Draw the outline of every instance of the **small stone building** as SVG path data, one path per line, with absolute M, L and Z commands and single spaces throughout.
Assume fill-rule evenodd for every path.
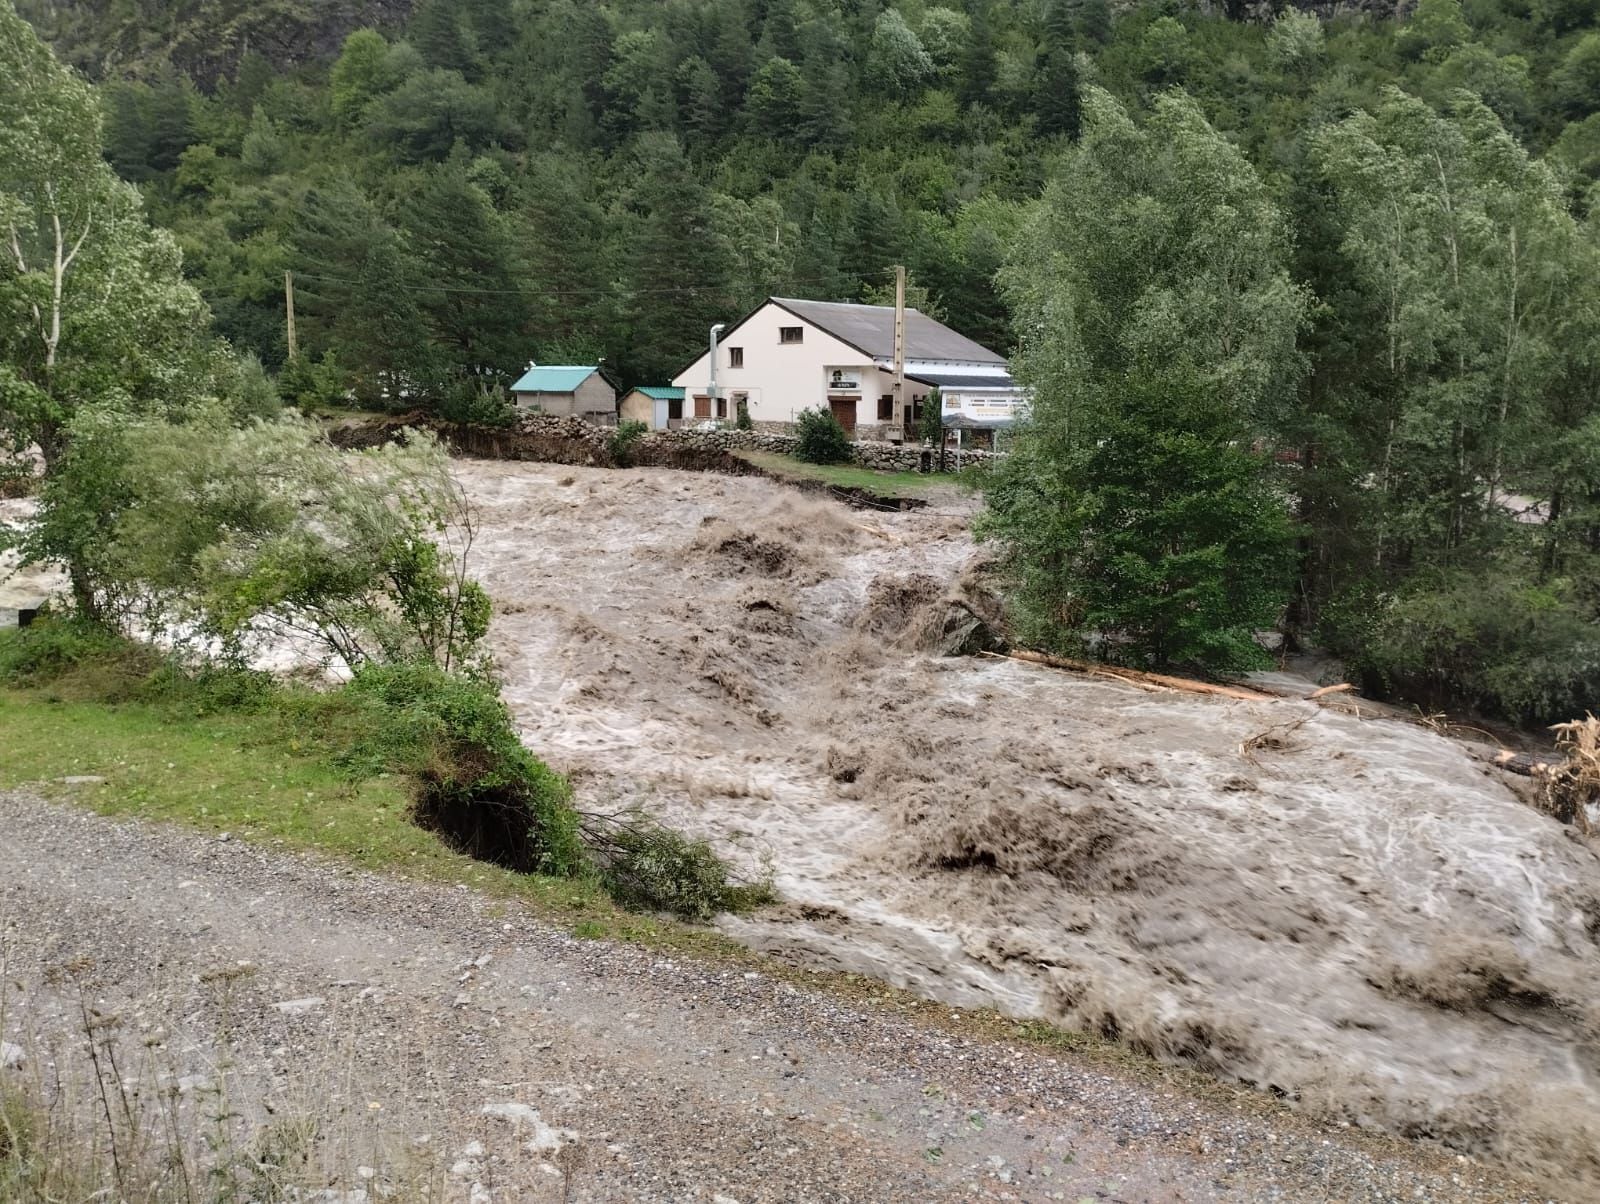
M 526 373 L 511 386 L 510 392 L 517 410 L 541 412 L 559 416 L 574 416 L 602 425 L 614 425 L 617 421 L 617 389 L 598 365 L 530 365 Z
M 683 417 L 685 389 L 671 386 L 638 386 L 628 391 L 619 402 L 619 422 L 640 421 L 646 423 L 651 430 L 665 430 Z

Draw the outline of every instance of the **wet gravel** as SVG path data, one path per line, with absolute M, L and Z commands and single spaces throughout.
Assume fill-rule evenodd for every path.
M 467 1201 L 991 1201 L 1532 1201 L 1545 1198 L 1457 1155 L 1230 1104 L 1225 1093 L 1197 1093 L 895 1016 L 758 972 L 717 967 L 606 941 L 581 940 L 520 907 L 461 886 L 418 884 L 264 846 L 183 830 L 110 820 L 24 793 L 0 793 L 0 955 L 8 988 L 0 1036 L 55 1073 L 84 1065 L 78 1003 L 113 1017 L 143 1060 L 141 1072 L 198 1097 L 221 1081 L 245 1136 L 292 1115 L 314 1118 L 324 1199 L 404 1198 L 426 1183 L 428 1199 Z

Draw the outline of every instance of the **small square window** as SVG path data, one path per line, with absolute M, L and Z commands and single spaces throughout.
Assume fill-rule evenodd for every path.
M 744 350 L 742 346 L 731 346 L 728 348 L 729 356 L 729 368 L 742 368 L 744 365 Z
M 799 344 L 803 342 L 803 327 L 793 326 L 789 327 L 780 327 L 779 331 L 780 339 L 780 344 Z

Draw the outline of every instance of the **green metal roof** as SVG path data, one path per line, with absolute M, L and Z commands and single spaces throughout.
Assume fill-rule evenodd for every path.
M 682 400 L 685 396 L 685 389 L 680 387 L 662 386 L 636 386 L 635 390 L 655 400 Z
M 598 366 L 556 365 L 539 365 L 530 369 L 510 387 L 512 393 L 572 393 L 588 377 L 598 371 Z

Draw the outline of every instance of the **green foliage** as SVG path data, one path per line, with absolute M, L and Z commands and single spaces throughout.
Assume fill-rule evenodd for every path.
M 1258 175 L 1184 96 L 1163 95 L 1142 128 L 1102 90 L 1089 90 L 1082 139 L 1066 156 L 1004 273 L 1025 341 L 1015 366 L 1035 394 L 1031 420 L 1018 432 L 1012 457 L 989 476 L 983 535 L 1000 543 L 1028 639 L 1136 664 L 1185 665 L 1216 672 L 1246 666 L 1261 658 L 1251 631 L 1276 622 L 1291 580 L 1293 531 L 1285 498 L 1268 483 L 1266 458 L 1248 451 L 1253 436 L 1287 408 L 1300 365 L 1293 342 L 1303 301 L 1287 276 L 1287 232 Z
M 936 448 L 942 446 L 944 437 L 943 406 L 941 392 L 938 387 L 934 387 L 925 398 L 923 403 L 920 434 L 921 438 L 930 443 Z
M 1570 580 L 1538 584 L 1511 565 L 1488 573 L 1447 573 L 1408 582 L 1402 594 L 1354 593 L 1330 606 L 1323 629 L 1331 647 L 1346 655 L 1368 691 L 1414 700 L 1429 707 L 1467 707 L 1529 725 L 1548 725 L 1590 711 L 1600 693 L 1600 628 L 1584 619 Z
M 345 374 L 329 356 L 325 354 L 321 362 L 315 364 L 302 354 L 286 360 L 275 385 L 282 405 L 291 406 L 306 415 L 311 415 L 326 407 L 340 404 L 343 400 L 342 384 Z
M 470 854 L 523 871 L 568 876 L 583 872 L 588 864 L 567 782 L 528 753 L 494 687 L 444 673 L 432 665 L 371 665 L 361 669 L 347 688 L 357 699 L 369 701 L 380 721 L 345 753 L 348 763 L 367 772 L 386 771 L 408 773 L 422 784 L 416 803 L 419 820 Z
M 693 840 L 638 813 L 615 817 L 591 818 L 587 832 L 599 858 L 601 879 L 613 897 L 628 907 L 668 912 L 680 918 L 704 922 L 721 912 L 739 912 L 776 900 L 769 882 L 742 884 L 731 882 L 728 867 L 704 840 Z
M 1240 426 L 1226 399 L 1193 374 L 1133 374 L 1105 393 L 1095 439 L 1074 439 L 1056 411 L 1045 411 L 1020 437 L 1012 457 L 992 472 L 986 486 L 989 507 L 979 532 L 1004 548 L 1003 570 L 1013 583 L 1023 638 L 1040 645 L 1144 667 L 1180 666 L 1214 672 L 1256 667 L 1265 659 L 1252 634 L 1277 622 L 1292 577 L 1294 532 L 1284 494 L 1270 485 L 1265 459 L 1235 442 Z
M 15 687 L 31 687 L 51 684 L 75 671 L 125 662 L 133 658 L 135 646 L 103 625 L 78 618 L 43 615 L 29 627 L 11 632 L 0 643 L 0 684 Z M 147 673 L 151 666 L 151 657 L 140 656 L 140 667 Z
M 632 449 L 637 442 L 649 433 L 649 424 L 638 420 L 625 420 L 620 423 L 612 435 L 609 444 L 610 453 L 614 463 L 620 466 L 626 466 L 632 463 Z
M 45 483 L 38 522 L 23 547 L 30 558 L 46 559 L 64 549 L 81 565 L 98 614 L 129 620 L 187 642 L 211 641 L 224 657 L 241 662 L 263 638 L 312 643 L 347 666 L 422 661 L 450 669 L 476 669 L 489 617 L 488 598 L 466 572 L 475 521 L 437 443 L 423 434 L 363 453 L 340 453 L 312 424 L 293 417 L 235 427 L 227 414 L 213 409 L 180 424 L 112 419 L 80 423 L 61 469 Z
M 806 409 L 797 414 L 797 441 L 794 454 L 797 459 L 813 464 L 831 464 L 847 462 L 853 457 L 852 445 L 847 433 L 828 408 Z
M 341 54 L 331 68 L 329 80 L 329 98 L 333 115 L 344 124 L 358 124 L 370 102 L 399 82 L 391 66 L 389 45 L 379 32 L 369 29 L 361 29 L 350 34 L 345 40 Z
M 739 430 L 753 430 L 753 424 L 748 405 L 745 401 L 739 401 L 736 405 L 735 428 Z

